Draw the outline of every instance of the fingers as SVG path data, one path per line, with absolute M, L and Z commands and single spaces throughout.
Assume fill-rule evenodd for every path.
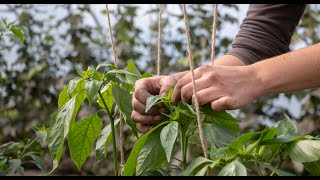
M 186 85 L 192 82 L 192 77 L 191 73 L 188 73 L 188 74 L 182 77 L 177 83 L 173 92 L 172 97 L 172 103 L 176 106 L 181 99 L 181 89 Z M 202 77 L 203 74 L 209 70 L 209 69 L 213 67 L 209 65 L 204 65 L 194 70 L 194 72 L 195 80 L 196 80 Z
M 137 122 L 136 128 L 137 126 L 137 130 L 141 133 L 145 133 L 150 130 L 150 129 L 154 127 L 155 126 L 151 124 L 151 125 L 144 124 L 138 123 Z
M 160 80 L 161 84 L 160 82 L 161 88 L 159 94 L 163 96 L 165 96 L 168 92 L 172 86 L 173 86 L 177 83 L 179 79 L 176 79 L 178 78 L 172 75 L 170 76 L 166 77 L 168 78 L 163 78 L 161 82 Z
M 137 123 L 148 124 L 152 124 L 161 120 L 161 115 L 148 115 L 142 114 L 136 111 L 132 111 L 131 115 L 131 119 Z
M 137 100 L 134 96 L 132 100 L 132 104 L 133 110 L 134 110 L 142 114 L 157 115 L 158 115 L 165 112 L 165 111 L 164 107 L 160 108 L 158 107 L 154 107 L 150 108 L 148 112 L 145 112 L 146 106 L 146 105 Z
M 197 92 L 199 105 L 202 106 L 213 101 L 218 99 L 219 98 L 223 97 L 224 94 L 215 87 L 210 87 L 205 89 L 204 89 Z M 195 104 L 195 97 L 193 93 L 192 96 L 192 104 Z
M 221 98 L 220 98 L 216 100 L 211 103 L 211 106 L 214 111 L 230 110 L 234 109 L 233 107 L 233 103 L 231 98 L 226 96 Z
M 191 103 L 190 102 L 194 94 L 193 93 L 193 84 L 191 81 L 190 83 L 184 86 L 181 90 L 181 100 L 187 103 Z M 203 90 L 209 87 L 210 87 L 211 84 L 208 82 L 206 78 L 202 77 L 203 78 L 198 79 L 195 81 L 196 87 L 196 91 L 198 92 Z

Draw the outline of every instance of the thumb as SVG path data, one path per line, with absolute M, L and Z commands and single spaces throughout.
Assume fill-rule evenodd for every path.
M 211 108 L 215 111 L 220 111 L 233 109 L 232 108 L 231 98 L 227 97 L 222 97 L 212 102 L 211 103 Z

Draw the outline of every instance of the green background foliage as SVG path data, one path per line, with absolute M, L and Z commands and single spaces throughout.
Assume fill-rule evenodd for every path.
M 78 102 L 85 99 L 84 95 L 88 93 L 88 100 L 83 103 L 90 105 L 99 84 L 94 82 L 86 87 L 86 92 L 79 93 L 77 87 L 85 86 L 84 81 L 74 82 L 68 82 L 80 73 L 75 67 L 85 70 L 91 66 L 95 67 L 100 63 L 113 63 L 111 48 L 106 29 L 98 19 L 96 14 L 101 13 L 105 16 L 105 11 L 97 12 L 89 5 L 28 5 L 20 5 L 0 5 L 2 11 L 11 15 L 14 21 L 0 20 L 0 144 L 12 141 L 20 141 L 25 145 L 24 140 L 34 138 L 33 128 L 45 124 L 47 128 L 57 106 L 61 107 L 70 100 L 68 93 L 76 96 Z M 240 122 L 240 132 L 250 132 L 262 130 L 267 125 L 273 124 L 281 120 L 283 112 L 293 118 L 297 124 L 297 128 L 281 134 L 297 131 L 299 135 L 310 134 L 315 136 L 319 134 L 320 100 L 319 88 L 298 92 L 262 97 L 239 111 L 232 112 Z M 141 7 L 134 5 L 114 5 L 111 9 L 114 36 L 119 64 L 119 69 L 123 69 L 132 63 L 128 60 L 133 59 L 136 64 L 145 64 L 145 66 L 137 66 L 141 74 L 137 74 L 135 70 L 131 70 L 132 74 L 127 74 L 131 83 L 146 72 L 156 73 L 157 45 L 157 20 L 158 10 L 156 6 L 152 6 L 144 15 L 155 18 L 147 28 L 138 16 Z M 168 10 L 172 5 L 164 6 L 162 53 L 161 61 L 162 75 L 188 69 L 183 25 L 171 30 L 173 20 L 182 21 L 183 17 L 181 12 L 172 13 Z M 192 47 L 194 54 L 196 66 L 209 62 L 212 15 L 212 5 L 197 4 L 188 6 Z M 319 42 L 320 36 L 320 5 L 308 5 L 304 15 L 292 39 L 292 49 L 303 47 Z M 64 168 L 59 168 L 54 172 L 58 174 L 105 175 L 112 175 L 111 156 L 105 156 L 112 151 L 101 144 L 96 152 L 96 156 L 108 158 L 94 167 L 90 164 L 84 164 L 80 173 L 77 168 L 68 157 L 73 156 L 63 149 L 61 152 L 64 158 L 60 162 Z M 218 15 L 217 54 L 221 55 L 229 50 L 232 39 L 220 35 L 219 31 L 228 24 L 240 25 L 237 16 L 239 5 L 225 5 L 218 6 Z M 217 121 L 214 129 L 208 127 L 212 125 L 204 123 L 204 130 L 208 129 L 205 135 L 215 134 L 216 136 L 225 138 L 223 142 L 230 142 L 235 137 L 233 132 L 222 130 Z M 123 112 L 129 125 L 131 121 L 130 117 L 131 103 L 120 103 L 128 100 L 128 94 L 120 97 L 115 102 Z M 92 103 L 92 108 L 80 108 L 80 105 L 74 104 L 76 111 L 79 111 L 78 120 L 91 115 L 103 104 Z M 125 129 L 126 158 L 130 154 L 134 140 L 131 135 L 132 124 Z M 287 163 L 286 167 L 297 174 L 307 175 L 309 173 L 296 167 L 300 165 Z M 287 106 L 279 104 L 279 99 L 290 104 L 296 104 L 299 114 Z M 110 93 L 116 95 L 117 91 L 106 86 L 102 94 L 108 98 Z M 50 13 L 50 8 L 58 9 L 65 13 L 62 17 Z M 102 142 L 110 143 L 110 130 L 106 130 Z M 310 170 L 320 164 L 315 162 L 304 162 Z M 43 152 L 45 163 L 50 166 L 48 152 Z M 289 141 L 292 136 L 281 136 L 278 141 Z M 193 154 L 201 154 L 197 147 L 189 150 Z M 87 17 L 94 19 L 91 25 L 84 22 Z M 71 125 L 76 117 L 69 114 L 68 119 Z M 236 13 L 223 13 L 219 9 L 232 10 Z M 11 161 L 11 166 L 13 170 L 19 162 Z M 146 38 L 143 27 L 149 32 L 150 37 Z M 88 161 L 93 162 L 97 160 L 91 155 Z M 24 169 L 34 169 L 37 167 L 30 165 Z M 314 145 L 308 143 L 308 147 L 312 149 Z M 92 137 L 100 139 L 93 132 Z M 82 74 L 81 78 L 86 78 L 87 74 Z M 205 162 L 203 168 L 209 168 Z M 99 72 L 107 67 L 102 66 Z M 112 109 L 112 103 L 107 106 Z M 63 86 L 70 84 L 63 90 Z M 240 165 L 234 161 L 233 165 Z M 225 145 L 221 143 L 217 147 Z M 33 157 L 34 162 L 38 159 Z

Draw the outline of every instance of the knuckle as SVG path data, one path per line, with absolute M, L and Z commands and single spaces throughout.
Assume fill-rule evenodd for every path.
M 190 91 L 187 87 L 183 87 L 181 90 L 181 97 L 183 97 L 183 99 L 189 99 L 189 95 L 190 97 L 192 95 L 192 91 Z
M 208 65 L 204 65 L 200 67 L 201 69 L 201 71 L 209 71 L 207 70 L 211 69 L 212 66 Z

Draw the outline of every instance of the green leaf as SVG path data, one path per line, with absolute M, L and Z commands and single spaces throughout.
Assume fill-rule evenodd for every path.
M 69 85 L 67 86 L 69 86 L 68 91 L 67 90 L 69 96 L 72 97 L 73 97 L 72 94 L 73 92 L 76 88 L 79 82 L 83 81 L 83 78 L 77 77 L 69 81 Z
M 165 151 L 168 162 L 170 162 L 171 156 L 172 151 L 176 140 L 177 139 L 179 126 L 178 122 L 174 121 L 173 121 L 167 125 L 163 128 L 160 134 L 160 136 L 161 144 Z
M 68 143 L 71 157 L 78 169 L 80 171 L 83 164 L 90 154 L 91 154 L 93 145 L 95 141 L 98 137 L 100 134 L 102 125 L 102 121 L 96 113 L 75 123 L 68 136 Z
M 320 160 L 313 162 L 309 162 L 303 163 L 304 167 L 307 171 L 311 173 L 311 175 L 316 176 L 320 176 Z
M 41 170 L 44 172 L 46 171 L 45 161 L 43 159 L 36 155 L 30 155 L 30 156 L 33 160 L 32 162 Z
M 237 151 L 231 148 L 227 147 L 225 147 L 221 148 L 211 149 L 209 152 L 211 158 L 214 159 L 218 158 L 220 159 L 229 160 L 235 157 L 238 153 Z
M 134 135 L 137 136 L 136 123 L 131 120 L 132 104 L 132 96 L 127 91 L 122 88 L 115 85 L 112 85 L 112 95 L 114 99 L 114 101 L 124 115 L 126 122 L 130 127 Z
M 216 112 L 212 110 L 211 106 L 210 105 L 206 105 L 206 106 L 201 107 L 201 111 L 205 116 L 205 121 L 211 122 L 215 124 L 218 124 L 224 127 L 234 134 L 238 134 L 239 132 L 238 120 L 236 119 L 230 114 L 225 111 Z
M 19 171 L 19 169 L 21 166 L 21 160 L 19 159 L 10 159 L 9 162 L 9 166 L 10 170 L 14 173 Z
M 255 141 L 260 138 L 261 134 L 261 132 L 253 132 L 251 133 L 247 133 L 240 136 L 236 139 L 231 142 L 229 146 L 229 147 L 234 149 L 236 150 L 240 150 L 242 149 L 244 145 L 250 141 Z
M 198 172 L 194 172 L 198 169 L 202 169 L 204 166 L 209 165 L 215 162 L 213 162 L 213 161 L 203 157 L 199 157 L 192 161 L 192 162 L 181 174 L 181 176 L 188 176 L 196 174 Z
M 106 73 L 108 74 L 119 74 L 130 75 L 132 77 L 138 78 L 139 80 L 140 77 L 141 76 L 127 71 L 125 70 L 111 70 Z
M 197 172 L 198 173 L 194 175 L 196 176 L 204 176 L 208 169 L 208 167 L 211 165 L 207 165 L 202 168 L 202 169 Z
M 62 149 L 64 140 L 69 132 L 69 127 L 71 120 L 72 122 L 72 117 L 75 110 L 75 101 L 76 97 L 73 97 L 73 98 L 66 103 L 66 104 L 61 107 L 55 112 L 54 113 L 51 119 L 50 128 L 48 134 L 48 146 L 50 151 L 51 157 L 54 160 L 60 160 L 60 157 L 58 157 L 58 152 Z
M 21 29 L 16 26 L 15 26 L 10 29 L 15 36 L 20 40 L 23 45 L 24 43 L 24 35 Z
M 46 142 L 47 136 L 47 131 L 41 130 L 43 131 L 36 131 L 36 141 L 39 142 L 43 147 Z
M 101 81 L 96 80 L 92 80 L 88 82 L 87 82 L 85 86 L 86 91 L 87 95 L 87 98 L 89 103 L 89 107 L 90 107 L 94 98 L 97 94 L 100 89 L 100 87 L 102 83 Z
M 110 112 L 112 112 L 112 107 L 114 103 L 114 100 L 112 94 L 112 85 L 110 84 L 106 84 L 102 90 L 101 89 L 101 94 L 106 103 L 107 107 Z M 99 94 L 97 97 L 97 100 L 98 98 L 97 102 L 100 107 L 104 109 L 105 108 L 101 98 Z
M 137 76 L 133 76 L 129 74 L 126 74 L 126 77 L 129 83 L 134 84 L 139 78 L 140 80 L 141 75 L 139 71 L 136 67 L 132 59 L 131 60 L 130 59 L 126 68 L 127 71 L 131 73 L 136 75 Z
M 151 108 L 156 104 L 159 103 L 157 102 L 163 98 L 159 95 L 154 95 L 156 96 L 149 96 L 147 99 L 146 103 L 146 107 L 145 112 L 148 112 L 150 109 Z
M 181 100 L 178 104 L 178 108 L 177 108 L 179 112 L 180 113 L 181 113 L 192 118 L 195 118 L 196 116 L 195 112 L 194 111 L 190 105 L 182 101 Z M 171 99 L 171 96 L 170 97 Z
M 247 176 L 247 172 L 245 166 L 242 164 L 237 160 L 237 159 L 233 161 L 224 167 L 222 169 L 219 173 L 218 176 Z
M 0 169 L 0 176 L 6 176 L 6 172 L 4 170 Z
M 106 67 L 113 66 L 112 64 L 106 63 L 101 63 L 103 64 L 99 64 L 96 68 L 96 70 L 97 70 L 102 67 Z
M 278 130 L 277 134 L 278 136 L 283 135 L 297 135 L 297 129 L 295 125 L 291 119 L 285 114 L 284 113 L 285 118 L 283 120 L 282 119 L 278 125 Z
M 318 161 L 320 158 L 320 141 L 318 140 L 303 140 L 296 142 L 292 143 L 289 147 L 289 155 L 291 159 L 296 161 L 304 163 L 307 162 L 311 162 Z
M 96 159 L 96 163 L 98 163 L 102 160 L 106 158 L 107 154 L 107 148 L 111 142 L 112 138 L 111 129 L 111 124 L 109 124 L 102 130 L 100 135 L 96 143 L 95 152 Z M 114 124 L 116 127 L 120 120 L 120 119 L 117 119 L 114 123 Z
M 204 138 L 213 146 L 221 147 L 225 147 L 229 145 L 236 137 L 236 136 L 227 129 L 220 125 L 219 124 L 203 123 L 203 128 Z
M 137 161 L 139 154 L 141 151 L 144 145 L 150 134 L 151 134 L 156 130 L 159 128 L 170 122 L 163 122 L 154 128 L 150 130 L 145 134 L 140 137 L 136 142 L 133 147 L 131 152 L 124 167 L 124 175 L 127 176 L 132 176 L 134 175 L 137 164 Z
M 293 174 L 282 170 L 276 168 L 272 168 L 273 171 L 279 176 L 297 176 Z
M 58 107 L 60 107 L 70 100 L 70 98 L 67 92 L 68 92 L 69 86 L 68 84 L 67 86 L 65 86 L 63 90 L 60 92 L 58 100 Z
M 75 68 L 77 72 L 80 77 L 84 78 L 84 71 L 78 67 L 76 65 Z
M 171 98 L 174 90 L 174 86 L 171 86 L 169 90 L 164 98 L 165 101 L 167 101 L 171 102 Z M 188 104 L 183 102 L 184 101 L 180 101 L 179 104 L 180 106 L 180 102 L 183 103 L 182 105 Z
M 142 148 L 137 159 L 136 172 L 138 176 L 151 169 L 156 169 L 166 161 L 166 154 L 161 144 L 160 137 L 160 135 L 161 129 L 156 129 L 153 133 L 149 135 Z
M 85 91 L 80 91 L 77 95 L 72 98 L 55 112 L 53 113 L 50 124 L 50 128 L 48 132 L 48 147 L 50 151 L 51 158 L 53 159 L 53 168 L 51 172 L 55 169 L 56 169 L 59 163 L 61 156 L 65 138 L 66 138 L 69 132 L 71 126 L 74 124 L 75 118 L 82 103 L 86 97 L 86 95 Z
M 154 76 L 150 73 L 146 72 L 147 73 L 142 74 L 140 78 L 140 79 L 145 78 L 153 77 Z

